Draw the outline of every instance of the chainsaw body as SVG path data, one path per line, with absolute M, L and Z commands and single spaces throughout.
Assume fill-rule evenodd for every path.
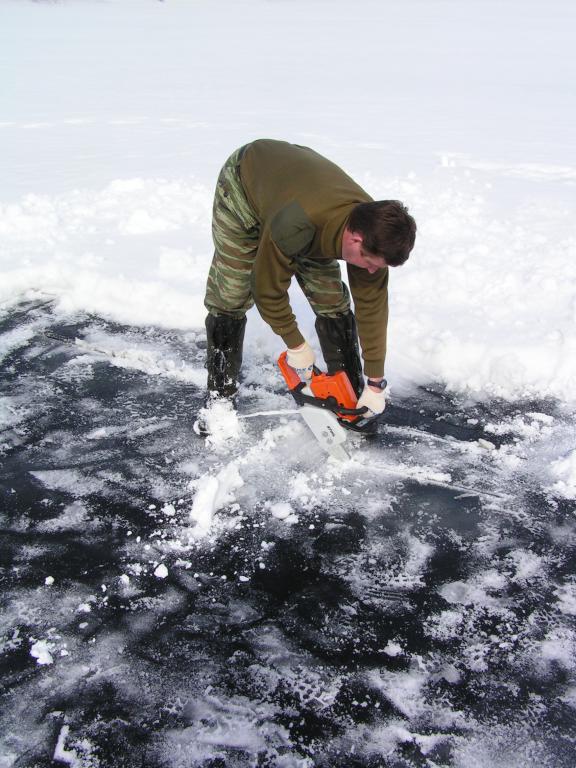
M 302 382 L 295 370 L 287 363 L 287 353 L 283 351 L 278 360 L 278 364 L 289 390 L 297 404 L 301 407 L 302 416 L 319 441 L 328 452 L 338 458 L 349 458 L 343 446 L 346 439 L 346 430 L 368 434 L 373 431 L 373 419 L 366 418 L 367 408 L 356 408 L 357 397 L 345 371 L 340 371 L 335 374 L 326 374 L 315 368 L 309 382 Z M 335 451 L 335 445 L 342 450 Z

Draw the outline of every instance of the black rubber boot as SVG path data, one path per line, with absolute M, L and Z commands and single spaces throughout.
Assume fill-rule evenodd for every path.
M 345 370 L 358 397 L 364 388 L 364 383 L 361 360 L 359 351 L 356 322 L 353 313 L 349 312 L 332 317 L 318 315 L 315 322 L 316 329 L 323 355 L 329 374 L 334 374 L 341 370 Z
M 247 317 L 237 318 L 225 315 L 216 315 L 209 314 L 206 319 L 207 345 L 207 356 L 206 365 L 208 372 L 208 398 L 213 393 L 223 398 L 230 399 L 233 403 L 238 389 L 240 371 L 242 360 L 243 344 Z

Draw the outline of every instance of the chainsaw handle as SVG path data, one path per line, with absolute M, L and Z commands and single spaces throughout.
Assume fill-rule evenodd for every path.
M 350 408 L 338 407 L 338 413 L 345 415 L 356 416 L 361 416 L 370 410 L 367 406 L 363 406 L 357 409 L 355 408 Z
M 302 382 L 299 376 L 293 368 L 287 363 L 287 353 L 285 350 L 278 359 L 278 365 L 288 387 L 291 392 L 298 388 Z
M 306 386 L 306 382 L 299 381 L 299 383 L 290 391 L 294 399 L 298 405 L 304 405 L 309 404 L 319 408 L 326 409 L 338 415 L 360 417 L 366 414 L 369 410 L 365 405 L 358 409 L 341 407 L 334 397 L 323 398 L 319 398 L 313 395 L 306 394 L 302 391 Z
M 290 390 L 301 389 L 302 385 L 306 385 L 307 382 L 303 382 L 300 377 L 296 372 L 296 370 L 289 365 L 287 359 L 287 353 L 285 350 L 278 359 L 278 364 L 282 374 Z M 314 363 L 312 370 L 313 376 L 317 376 L 322 374 L 322 372 Z

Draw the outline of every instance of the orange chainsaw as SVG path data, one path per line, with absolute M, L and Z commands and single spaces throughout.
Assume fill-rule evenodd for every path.
M 287 353 L 285 350 L 278 359 L 278 365 L 291 394 L 299 406 L 302 417 L 322 447 L 331 455 L 339 459 L 348 459 L 349 455 L 344 447 L 347 437 L 346 430 L 367 434 L 373 432 L 374 420 L 366 417 L 368 411 L 367 407 L 356 408 L 357 397 L 345 371 L 340 371 L 334 374 L 326 374 L 314 367 L 312 376 L 309 382 L 303 382 L 297 373 L 287 362 Z

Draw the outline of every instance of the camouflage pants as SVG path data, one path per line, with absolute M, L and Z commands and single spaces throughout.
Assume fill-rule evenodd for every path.
M 219 175 L 216 188 L 213 207 L 212 230 L 215 252 L 209 273 L 204 304 L 212 315 L 223 314 L 239 318 L 244 316 L 254 303 L 251 290 L 252 272 L 260 237 L 260 224 L 246 197 L 240 178 L 239 165 L 244 148 L 239 148 L 228 158 Z M 338 260 L 320 261 L 314 259 L 298 258 L 295 263 L 295 276 L 316 315 L 333 316 L 350 311 L 350 299 L 347 287 L 342 281 Z

